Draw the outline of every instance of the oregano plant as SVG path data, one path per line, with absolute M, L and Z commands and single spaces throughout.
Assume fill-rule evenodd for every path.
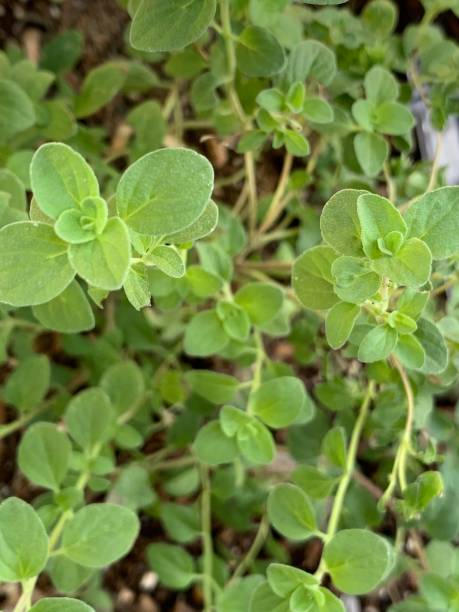
M 459 610 L 458 556 L 459 512 L 458 493 L 459 197 L 450 138 L 458 111 L 459 48 L 455 38 L 459 14 L 458 0 L 422 0 L 416 14 L 390 0 L 370 0 L 358 8 L 344 0 L 106 0 L 89 5 L 82 16 L 73 2 L 49 9 L 55 24 L 14 14 L 0 54 L 0 449 L 3 465 L 0 504 L 0 606 L 4 612 L 98 612 L 183 609 L 210 612 L 343 612 L 360 608 L 405 612 Z M 108 36 L 111 52 L 99 41 Z

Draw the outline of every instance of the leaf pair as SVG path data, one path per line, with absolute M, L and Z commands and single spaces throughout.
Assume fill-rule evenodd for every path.
M 47 308 L 37 310 L 37 316 L 47 322 L 57 318 L 55 328 L 67 331 L 77 331 L 89 328 L 93 323 L 85 298 L 75 285 L 70 290 L 69 286 L 76 273 L 91 286 L 106 291 L 119 289 L 125 281 L 130 267 L 131 248 L 128 226 L 137 232 L 158 236 L 165 236 L 183 231 L 198 221 L 208 205 L 213 183 L 213 169 L 204 157 L 183 149 L 157 151 L 140 159 L 123 174 L 117 192 L 117 205 L 119 216 L 108 217 L 107 203 L 100 198 L 98 182 L 92 170 L 81 156 L 66 145 L 53 143 L 43 146 L 35 153 L 31 166 L 31 182 L 39 214 L 31 208 L 31 216 L 39 218 L 39 222 L 19 222 L 4 227 L 0 234 L 0 253 L 2 257 L 0 272 L 0 301 L 16 306 L 49 304 Z M 67 325 L 66 320 L 72 315 L 67 300 L 85 314 L 78 325 Z M 151 264 L 158 264 L 158 259 L 153 252 Z
M 106 566 L 125 555 L 132 545 L 138 533 L 139 523 L 136 515 L 131 511 L 123 507 L 110 504 L 92 504 L 79 510 L 69 522 L 65 525 L 59 552 L 76 563 L 86 567 L 97 568 Z M 12 582 L 21 582 L 39 575 L 44 568 L 48 559 L 49 547 L 48 537 L 42 522 L 35 510 L 27 503 L 17 498 L 12 497 L 0 504 L 0 537 L 2 544 L 0 555 L 0 580 Z
M 268 464 L 274 459 L 275 449 L 273 438 L 267 426 L 276 429 L 286 427 L 296 422 L 306 424 L 313 416 L 313 405 L 300 380 L 294 377 L 285 376 L 262 383 L 260 387 L 249 396 L 247 412 L 228 405 L 222 408 L 219 421 L 212 421 L 200 430 L 193 447 L 200 460 L 211 465 L 232 462 L 240 453 L 250 462 L 256 464 Z M 212 399 L 230 399 L 234 394 L 235 390 L 234 386 L 228 387 L 210 390 Z M 204 394 L 207 390 L 201 387 L 200 394 Z M 209 373 L 205 377 L 209 379 Z M 217 390 L 218 396 L 214 396 Z
M 375 66 L 365 75 L 364 86 L 366 99 L 357 101 L 353 104 L 352 113 L 357 123 L 363 131 L 354 137 L 354 147 L 357 159 L 366 175 L 375 176 L 380 172 L 389 154 L 389 146 L 383 135 L 403 136 L 409 133 L 414 126 L 415 120 L 410 110 L 397 101 L 400 91 L 399 84 L 390 72 L 380 66 Z

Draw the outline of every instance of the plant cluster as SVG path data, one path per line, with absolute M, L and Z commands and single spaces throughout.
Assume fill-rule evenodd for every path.
M 167 591 L 197 591 L 206 612 L 345 612 L 342 594 L 369 598 L 379 589 L 378 607 L 394 612 L 459 611 L 458 554 L 453 544 L 459 533 L 458 477 L 459 423 L 456 409 L 459 356 L 459 187 L 446 186 L 440 162 L 443 128 L 459 108 L 459 47 L 435 22 L 444 11 L 459 16 L 458 0 L 423 0 L 424 18 L 399 32 L 397 6 L 390 0 L 371 0 L 357 16 L 340 0 L 118 0 L 131 17 L 122 55 L 91 69 L 76 90 L 70 83 L 83 51 L 82 35 L 72 30 L 58 35 L 43 46 L 38 64 L 11 42 L 0 55 L 0 318 L 1 397 L 7 409 L 0 436 L 17 442 L 15 465 L 27 483 L 27 502 L 13 491 L 0 504 L 0 580 L 21 585 L 14 612 L 83 612 L 115 610 L 102 573 L 135 547 Z M 434 161 L 416 161 L 415 119 L 411 103 L 416 94 L 427 108 L 438 139 Z M 142 523 L 159 523 L 164 537 L 139 545 Z M 105 107 L 117 107 L 119 123 L 111 130 L 99 119 Z M 44 573 L 53 585 L 49 596 L 36 600 L 36 585 Z M 406 588 L 406 575 L 413 577 L 419 589 Z M 213 142 L 224 162 L 209 154 Z

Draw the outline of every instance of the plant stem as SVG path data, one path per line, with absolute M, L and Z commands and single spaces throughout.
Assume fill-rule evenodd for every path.
M 201 483 L 202 487 L 201 500 L 201 522 L 203 550 L 203 585 L 204 607 L 204 612 L 212 612 L 213 584 L 213 547 L 211 531 L 211 486 L 208 467 L 202 464 L 201 467 Z
M 393 203 L 395 203 L 397 198 L 397 191 L 395 183 L 391 175 L 390 170 L 389 164 L 390 163 L 386 162 L 383 167 L 384 174 L 386 182 L 387 188 L 388 199 Z
M 220 0 L 220 12 L 222 23 L 222 30 L 225 43 L 228 62 L 228 82 L 226 86 L 228 97 L 234 112 L 241 122 L 246 130 L 252 130 L 252 123 L 250 119 L 246 114 L 242 106 L 234 84 L 237 66 L 237 60 L 231 24 L 230 8 L 228 0 Z M 245 173 L 249 199 L 249 227 L 251 235 L 254 232 L 257 218 L 258 200 L 256 180 L 255 161 L 253 152 L 244 153 Z
M 392 363 L 399 373 L 405 393 L 407 402 L 407 415 L 406 422 L 399 447 L 395 458 L 388 485 L 380 501 L 381 506 L 385 506 L 388 502 L 392 495 L 398 482 L 403 493 L 407 486 L 407 459 L 411 446 L 411 437 L 414 419 L 414 397 L 411 384 L 405 370 L 399 360 L 393 356 Z
M 439 166 L 440 158 L 443 146 L 443 134 L 440 132 L 438 132 L 436 146 L 431 172 L 429 183 L 427 188 L 427 192 L 431 191 L 436 187 L 438 178 Z
M 32 597 L 36 582 L 37 582 L 38 576 L 29 579 L 21 583 L 22 589 L 22 593 L 13 611 L 14 612 L 26 612 L 30 609 L 32 601 Z
M 30 608 L 32 604 L 32 600 L 33 592 L 39 576 L 36 576 L 22 583 L 23 592 L 14 609 L 13 612 L 27 612 Z M 55 549 L 66 523 L 73 515 L 73 510 L 66 510 L 62 514 L 52 530 L 48 540 L 48 550 L 49 557 L 55 553 Z M 89 472 L 85 471 L 80 476 L 75 486 L 80 490 L 84 490 L 90 476 Z
M 360 439 L 364 425 L 368 415 L 370 404 L 374 394 L 375 385 L 373 381 L 369 381 L 367 390 L 360 408 L 360 410 L 353 429 L 347 453 L 347 457 L 343 475 L 340 481 L 334 501 L 328 524 L 327 530 L 324 540 L 327 542 L 332 539 L 337 532 L 345 498 L 355 467 Z M 323 559 L 315 575 L 320 581 L 327 570 Z
M 265 218 L 261 226 L 260 226 L 258 234 L 262 234 L 268 230 L 282 213 L 284 206 L 283 197 L 286 190 L 293 163 L 293 157 L 290 153 L 286 153 L 281 173 L 278 184 L 269 209 Z
M 265 357 L 265 352 L 262 337 L 260 331 L 254 331 L 254 336 L 256 347 L 257 353 L 256 360 L 254 366 L 254 373 L 252 381 L 251 390 L 252 392 L 256 391 L 259 387 L 261 383 L 262 368 Z
M 2 439 L 13 433 L 17 431 L 27 424 L 36 417 L 42 414 L 48 410 L 54 398 L 46 402 L 35 410 L 27 413 L 18 419 L 4 425 L 0 425 L 0 439 Z
M 249 569 L 252 564 L 257 557 L 264 543 L 269 532 L 269 522 L 266 514 L 262 519 L 259 525 L 258 530 L 252 543 L 248 551 L 235 570 L 228 584 L 232 584 L 235 580 L 243 575 L 247 569 Z

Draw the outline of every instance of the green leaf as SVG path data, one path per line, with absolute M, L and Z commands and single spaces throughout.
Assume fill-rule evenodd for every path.
M 272 462 L 274 458 L 276 450 L 273 438 L 270 431 L 266 427 L 266 426 L 257 419 L 249 416 L 250 420 L 237 430 L 237 443 L 240 451 L 246 459 L 255 464 L 266 465 Z
M 185 351 L 190 355 L 204 357 L 217 353 L 225 348 L 229 341 L 229 339 L 225 332 L 223 325 L 218 316 L 216 310 L 206 310 L 194 315 L 186 327 L 184 342 Z
M 142 264 L 131 266 L 123 286 L 126 296 L 130 303 L 136 310 L 140 310 L 145 307 L 149 306 L 151 302 L 151 292 L 149 278 L 149 270 Z
M 207 298 L 213 296 L 219 292 L 223 284 L 223 282 L 221 278 L 199 266 L 195 265 L 192 265 L 187 268 L 186 274 L 186 278 L 194 295 L 200 298 Z
M 228 336 L 236 341 L 243 342 L 248 339 L 251 326 L 251 322 L 247 313 L 239 306 L 233 302 L 219 301 L 217 304 L 217 313 L 223 324 L 224 329 Z
M 93 114 L 109 103 L 112 99 L 122 88 L 125 82 L 127 74 L 127 70 L 121 62 L 108 62 L 93 69 L 89 72 L 84 81 L 80 92 L 75 99 L 75 115 L 79 118 L 83 118 Z
M 284 109 L 285 101 L 285 96 L 283 92 L 279 89 L 275 88 L 267 89 L 260 92 L 257 97 L 256 100 L 259 106 L 271 113 L 275 113 L 280 112 Z
M 335 76 L 337 68 L 335 56 L 332 50 L 317 40 L 307 40 L 299 43 L 294 47 L 290 55 L 286 73 L 286 78 L 290 84 L 297 82 L 303 82 L 308 79 L 314 80 L 324 85 L 329 85 Z
M 419 475 L 414 483 L 409 484 L 403 492 L 403 510 L 408 520 L 414 518 L 428 506 L 432 500 L 441 495 L 444 490 L 444 485 L 442 477 L 440 473 L 436 471 L 428 471 Z
M 126 359 L 122 361 L 114 364 L 105 370 L 105 371 L 99 384 L 109 397 L 115 410 L 118 415 L 134 410 L 139 407 L 144 398 L 145 390 L 145 384 L 142 372 L 136 362 Z
M 129 268 L 131 251 L 128 230 L 124 222 L 119 217 L 111 217 L 107 223 L 103 232 L 94 239 L 83 244 L 71 244 L 69 251 L 69 259 L 74 271 L 91 285 L 109 291 L 121 288 L 127 276 Z
M 422 318 L 417 321 L 418 328 L 415 333 L 415 336 L 422 346 L 425 352 L 425 362 L 420 371 L 426 374 L 439 374 L 447 367 L 448 361 L 448 350 L 444 338 L 436 325 L 427 319 Z
M 164 245 L 160 245 L 148 253 L 144 258 L 145 263 L 150 266 L 153 265 L 172 278 L 182 278 L 185 274 L 185 264 L 182 258 L 178 252 L 174 247 Z
M 260 584 L 254 592 L 250 601 L 250 612 L 265 612 L 268 610 L 271 612 L 290 612 L 289 602 L 275 594 L 272 590 L 268 582 L 265 581 L 261 584 Z
M 384 134 L 393 135 L 404 135 L 410 132 L 415 125 L 415 119 L 411 111 L 399 102 L 388 101 L 381 104 L 376 108 L 374 116 L 374 126 L 376 130 Z
M 424 195 L 411 206 L 405 216 L 408 227 L 408 236 L 420 238 L 429 248 L 435 260 L 447 258 L 459 254 L 459 187 L 442 187 Z
M 361 304 L 371 297 L 378 291 L 381 284 L 381 277 L 370 269 L 368 260 L 361 258 L 346 256 L 341 256 L 334 261 L 332 267 L 332 273 L 335 283 L 334 290 L 338 297 L 344 301 L 357 304 Z
M 193 392 L 213 403 L 219 405 L 231 402 L 237 391 L 239 384 L 238 380 L 234 377 L 223 373 L 206 370 L 191 370 L 185 374 L 185 379 L 190 386 Z
M 303 134 L 294 130 L 285 129 L 282 133 L 284 144 L 288 152 L 292 155 L 300 157 L 303 157 L 309 154 L 310 150 L 309 143 Z
M 393 353 L 398 357 L 404 366 L 410 369 L 421 369 L 425 363 L 426 355 L 423 347 L 414 335 L 404 335 L 399 337 L 397 345 Z
M 379 241 L 386 238 L 391 232 L 398 232 L 404 236 L 407 234 L 407 226 L 400 213 L 390 201 L 383 197 L 375 194 L 363 194 L 358 198 L 357 209 L 361 227 L 361 233 L 363 248 L 366 255 L 371 259 L 375 259 L 380 257 L 384 254 L 381 250 Z
M 5 401 L 11 404 L 21 411 L 26 412 L 36 409 L 44 399 L 49 389 L 51 372 L 49 359 L 44 355 L 31 355 L 20 362 L 18 366 L 9 377 L 4 387 L 3 393 L 3 397 Z
M 331 495 L 333 490 L 337 485 L 339 481 L 339 478 L 334 478 L 312 466 L 308 465 L 301 465 L 293 472 L 292 477 L 294 484 L 298 485 L 306 494 L 315 499 L 323 499 Z
M 407 315 L 402 312 L 395 310 L 390 312 L 387 318 L 387 323 L 397 331 L 401 335 L 411 334 L 416 331 L 417 325 L 414 319 Z
M 359 256 L 363 255 L 361 240 L 361 236 L 360 223 L 357 212 L 357 201 L 360 196 L 367 192 L 355 189 L 343 189 L 332 196 L 325 205 L 322 211 L 320 221 L 321 233 L 324 241 L 336 251 L 341 254 L 346 255 Z
M 43 47 L 41 52 L 40 67 L 58 74 L 64 74 L 70 71 L 76 64 L 82 53 L 83 41 L 83 36 L 79 31 L 73 30 L 67 30 L 55 36 L 48 42 Z
M 249 5 L 249 13 L 251 21 L 257 26 L 266 27 L 274 25 L 277 20 L 289 3 L 289 0 L 250 0 Z
M 429 297 L 429 292 L 416 290 L 412 288 L 408 288 L 403 291 L 397 303 L 397 310 L 407 315 L 416 320 L 417 320 L 422 313 L 425 307 Z
M 384 578 L 393 564 L 393 556 L 389 544 L 381 537 L 367 530 L 359 529 L 349 529 L 338 532 L 325 546 L 323 556 L 328 571 L 336 587 L 347 594 L 361 594 L 371 592 Z
M 295 261 L 293 269 L 292 280 L 293 287 L 295 292 L 302 304 L 308 308 L 320 310 L 327 310 L 336 304 L 339 300 L 333 289 L 333 279 L 331 271 L 333 263 L 337 257 L 336 252 L 331 248 L 327 246 L 318 246 L 310 249 L 304 253 Z
M 382 169 L 389 153 L 389 145 L 383 137 L 377 134 L 370 132 L 361 132 L 354 137 L 354 148 L 357 159 L 362 169 L 367 176 L 372 177 L 377 176 Z
M 213 232 L 217 226 L 219 215 L 218 207 L 211 199 L 197 220 L 193 222 L 190 226 L 185 229 L 170 235 L 165 238 L 165 242 L 179 245 L 194 242 L 207 236 Z
M 167 130 L 167 125 L 161 111 L 161 107 L 157 101 L 153 100 L 148 100 L 141 103 L 128 113 L 126 120 L 134 129 L 135 133 L 134 137 L 129 146 L 129 154 L 131 163 L 144 155 L 161 147 Z
M 107 503 L 88 505 L 79 510 L 65 526 L 62 537 L 62 554 L 79 564 L 87 567 L 100 568 L 112 564 L 126 554 L 132 546 L 139 532 L 139 521 L 135 513 L 124 507 Z
M 375 104 L 367 100 L 357 100 L 352 106 L 352 114 L 359 126 L 368 132 L 372 132 L 373 130 L 374 124 Z
M 46 118 L 46 124 L 41 129 L 41 137 L 51 141 L 56 140 L 67 140 L 76 134 L 78 129 L 75 117 L 69 109 L 66 103 L 62 100 L 45 100 L 40 107 L 43 119 Z
M 227 585 L 219 595 L 217 601 L 217 608 L 219 612 L 249 612 L 250 601 L 257 587 L 263 582 L 263 578 L 259 575 L 251 575 L 238 579 Z
M 285 65 L 285 56 L 282 48 L 275 37 L 266 29 L 255 26 L 248 25 L 237 38 L 236 52 L 238 69 L 245 75 L 249 77 L 270 77 L 279 73 Z
M 21 213 L 26 211 L 27 207 L 27 201 L 25 187 L 21 180 L 11 171 L 6 168 L 0 170 L 0 192 L 5 192 L 9 197 L 9 207 Z
M 268 567 L 267 572 L 267 576 L 270 587 L 279 597 L 289 597 L 300 585 L 311 587 L 315 587 L 319 586 L 319 582 L 317 578 L 300 569 L 279 563 L 271 563 Z
M 235 301 L 248 315 L 252 323 L 257 326 L 263 325 L 269 322 L 278 314 L 282 307 L 283 301 L 283 291 L 277 286 L 271 283 L 257 282 L 247 283 L 238 290 L 235 296 Z
M 187 149 L 162 149 L 145 155 L 128 168 L 121 178 L 117 189 L 116 198 L 118 212 L 130 228 L 143 234 L 166 236 L 185 229 L 197 221 L 208 205 L 213 187 L 213 168 L 204 156 Z
M 238 448 L 235 440 L 225 435 L 218 421 L 211 421 L 199 430 L 199 432 L 193 444 L 193 451 L 202 462 L 213 466 L 232 462 L 238 455 Z
M 186 506 L 182 504 L 170 503 L 165 503 L 161 505 L 160 514 L 160 520 L 169 538 L 179 543 L 184 544 L 191 543 L 199 537 L 201 532 L 199 508 L 195 505 L 190 505 Z
M 16 306 L 28 306 L 42 304 L 48 302 L 64 291 L 73 279 L 75 274 L 68 260 L 67 245 L 56 236 L 52 227 L 41 223 L 19 222 L 3 227 L 0 231 L 0 301 Z
M 18 465 L 25 476 L 34 484 L 54 491 L 58 491 L 67 473 L 69 465 L 71 450 L 71 445 L 66 434 L 60 431 L 52 423 L 36 423 L 28 429 L 21 440 L 18 451 Z
M 298 416 L 306 400 L 305 390 L 302 381 L 298 378 L 290 376 L 283 376 L 264 383 L 253 393 L 249 396 L 249 411 L 259 417 L 264 423 L 273 428 L 281 428 L 286 427 L 294 422 Z
M 216 0 L 171 0 L 165 3 L 161 0 L 142 0 L 139 4 L 133 20 L 130 32 L 130 43 L 136 49 L 144 51 L 172 51 L 184 48 L 202 36 L 210 25 L 215 15 L 216 9 Z
M 289 484 L 279 484 L 271 492 L 268 499 L 268 515 L 270 521 L 277 531 L 289 539 L 296 541 L 300 541 L 308 539 L 314 535 L 317 530 L 317 527 L 314 509 L 308 497 L 300 488 L 295 485 Z
M 153 490 L 148 470 L 140 465 L 132 464 L 122 470 L 111 491 L 110 500 L 114 501 L 135 511 L 152 505 L 158 499 Z
M 266 133 L 260 130 L 254 130 L 245 133 L 238 142 L 237 151 L 240 154 L 242 154 L 259 149 L 266 141 L 267 137 Z
M 85 603 L 81 601 L 74 599 L 62 597 L 57 598 L 46 598 L 42 599 L 31 608 L 29 612 L 94 612 L 94 609 Z
M 309 97 L 305 99 L 301 112 L 308 121 L 321 124 L 324 123 L 329 123 L 333 121 L 334 117 L 334 113 L 333 109 L 327 101 L 319 97 Z
M 377 105 L 382 103 L 395 101 L 399 96 L 399 84 L 391 72 L 381 66 L 374 66 L 366 73 L 364 83 L 366 96 L 369 101 Z
M 93 572 L 90 568 L 86 568 L 76 564 L 65 557 L 56 555 L 49 560 L 47 566 L 47 570 L 54 586 L 59 592 L 69 594 L 77 592 L 80 587 L 89 579 Z
M 364 337 L 360 344 L 358 354 L 358 359 L 365 363 L 370 363 L 386 359 L 395 348 L 398 340 L 398 334 L 393 328 L 387 325 L 380 325 L 370 330 Z
M 347 453 L 347 443 L 345 430 L 341 426 L 336 426 L 328 431 L 322 442 L 322 451 L 331 464 L 335 466 L 343 469 L 346 467 Z
M 70 435 L 81 448 L 90 456 L 107 441 L 112 437 L 115 417 L 114 411 L 109 398 L 105 392 L 100 388 L 94 387 L 82 391 L 73 397 L 69 403 L 66 411 L 65 418 L 66 425 Z
M 391 34 L 397 24 L 398 16 L 397 6 L 388 0 L 372 0 L 374 1 L 366 5 L 362 13 L 363 26 L 367 29 L 370 37 L 375 36 L 380 39 L 384 39 Z
M 195 578 L 195 565 L 192 556 L 182 548 L 178 546 L 162 543 L 156 543 L 150 545 L 147 550 L 147 556 L 149 564 L 152 569 L 158 576 L 161 583 L 165 586 L 169 588 L 180 590 L 186 589 L 192 583 Z
M 333 349 L 339 349 L 345 344 L 351 334 L 357 319 L 360 313 L 360 309 L 357 305 L 344 302 L 336 303 L 328 313 L 326 318 L 325 325 L 327 341 Z
M 11 497 L 0 504 L 0 580 L 7 582 L 19 582 L 36 576 L 44 569 L 48 556 L 48 538 L 44 527 L 38 515 L 32 507 L 22 500 L 15 497 Z
M 238 408 L 231 406 L 224 406 L 220 412 L 220 421 L 223 432 L 229 437 L 234 437 L 239 430 L 254 422 L 254 418 L 250 416 L 247 412 Z
M 35 112 L 33 104 L 30 98 L 17 84 L 10 80 L 4 79 L 0 79 L 0 136 L 2 141 L 6 141 L 18 133 L 24 131 L 33 126 L 36 120 Z
M 72 281 L 70 285 L 59 295 L 49 302 L 35 306 L 32 309 L 34 315 L 41 324 L 48 329 L 63 333 L 80 333 L 92 329 L 95 324 L 95 320 L 93 312 L 84 292 L 81 287 L 76 281 Z
M 374 261 L 373 266 L 381 275 L 386 276 L 391 280 L 400 285 L 415 287 L 419 287 L 423 285 L 430 279 L 432 262 L 432 255 L 426 243 L 416 238 L 411 238 L 405 242 L 397 254 L 391 257 L 383 257 Z
M 60 214 L 67 209 L 78 208 L 80 203 L 87 197 L 99 197 L 99 186 L 94 173 L 81 155 L 65 144 L 59 143 L 48 143 L 40 147 L 34 155 L 30 168 L 32 189 L 40 210 L 53 219 L 57 219 Z
M 79 209 L 69 209 L 62 212 L 59 216 L 54 227 L 56 233 L 62 240 L 71 244 L 80 244 L 91 241 L 98 235 L 102 233 L 107 224 L 108 212 L 107 204 L 102 198 L 90 197 L 85 197 L 79 204 Z

